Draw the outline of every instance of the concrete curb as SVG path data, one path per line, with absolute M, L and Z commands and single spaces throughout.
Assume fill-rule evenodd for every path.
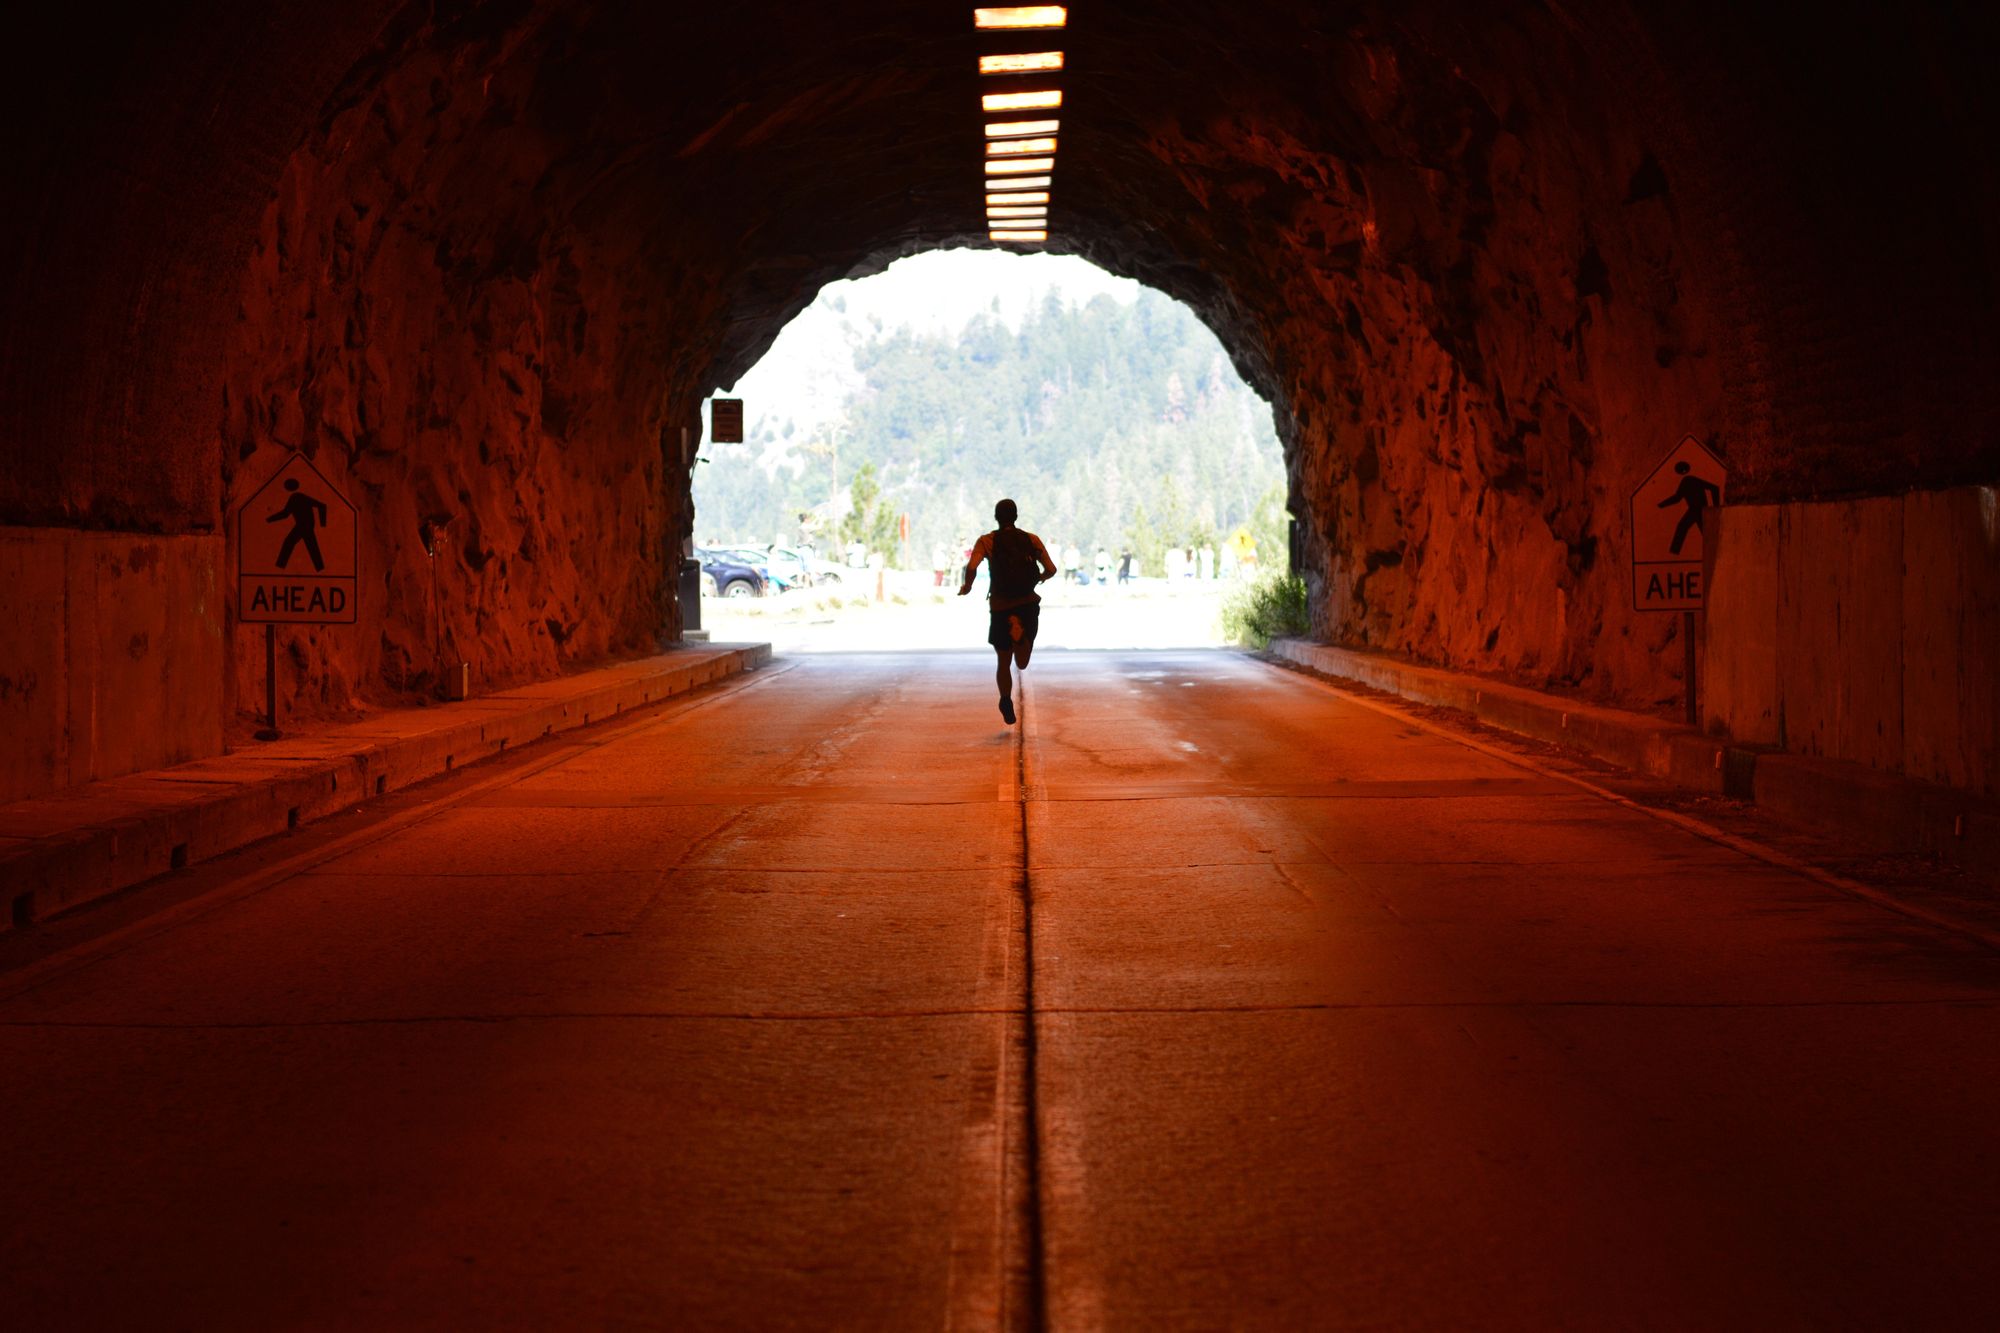
M 769 644 L 693 647 L 434 708 L 397 711 L 326 731 L 247 747 L 229 754 L 0 806 L 0 875 L 7 911 L 0 919 L 1 932 L 111 894 L 520 745 L 655 703 L 769 662 Z
M 1390 657 L 1296 639 L 1278 639 L 1269 646 L 1273 657 L 1329 679 L 1359 683 L 1421 703 L 1458 709 L 1498 727 L 1549 742 L 1572 745 L 1619 766 L 1653 775 L 1682 788 L 1748 800 L 1798 822 L 1821 826 L 1876 852 L 1932 854 L 1982 870 L 2000 871 L 2000 805 L 1963 792 L 1848 763 L 1732 744 L 1657 718 L 1579 702 L 1473 676 L 1399 661 Z

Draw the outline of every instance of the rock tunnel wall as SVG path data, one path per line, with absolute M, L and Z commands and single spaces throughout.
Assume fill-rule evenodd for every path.
M 337 107 L 288 159 L 252 251 L 220 400 L 225 513 L 230 515 L 295 450 L 308 456 L 361 507 L 365 552 L 359 627 L 288 633 L 281 690 L 302 712 L 330 712 L 434 690 L 446 664 L 466 663 L 482 691 L 558 672 L 571 664 L 648 648 L 679 631 L 673 578 L 688 517 L 680 424 L 696 419 L 689 383 L 668 377 L 672 321 L 703 317 L 699 292 L 666 293 L 649 269 L 648 228 L 584 197 L 598 181 L 574 167 L 578 151 L 536 124 L 537 68 L 517 54 L 539 34 L 531 27 L 494 36 L 423 25 L 336 95 Z M 237 634 L 234 664 L 239 706 L 261 689 L 262 649 L 254 634 Z
M 8 159 L 34 204 L 0 218 L 9 277 L 0 314 L 0 521 L 30 564 L 89 528 L 127 542 L 187 537 L 183 584 L 223 587 L 135 649 L 141 704 L 165 712 L 221 644 L 220 696 L 198 716 L 246 718 L 262 681 L 255 633 L 232 621 L 226 516 L 293 449 L 348 486 L 364 512 L 362 625 L 286 634 L 282 675 L 295 708 L 330 715 L 427 691 L 436 662 L 470 661 L 482 689 L 674 637 L 667 575 L 689 521 L 682 433 L 824 282 L 936 245 L 980 243 L 975 43 L 963 7 L 910 0 L 831 10 L 508 0 L 496 3 L 187 5 L 108 32 L 50 13 L 15 47 Z M 1868 7 L 1809 25 L 1724 4 L 1209 4 L 1122 1 L 1074 5 L 1054 243 L 1191 302 L 1275 406 L 1304 527 L 1315 617 L 1326 637 L 1646 707 L 1677 694 L 1676 617 L 1635 616 L 1625 602 L 1625 496 L 1669 444 L 1694 432 L 1730 461 L 1734 499 L 1773 504 L 1996 480 L 1996 206 L 1990 13 L 1947 6 Z M 0 661 L 0 708 L 45 713 L 47 674 L 83 679 L 22 634 Z M 18 624 L 71 624 L 58 578 L 12 594 Z M 208 720 L 161 746 L 106 761 L 140 767 L 221 743 Z M 92 643 L 137 644 L 114 604 Z

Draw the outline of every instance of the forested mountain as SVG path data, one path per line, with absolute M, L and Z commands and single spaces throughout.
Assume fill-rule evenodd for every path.
M 955 335 L 879 330 L 857 334 L 851 351 L 861 386 L 847 397 L 843 422 L 816 430 L 760 418 L 750 402 L 751 432 L 744 446 L 708 445 L 696 478 L 697 535 L 735 541 L 799 540 L 803 513 L 824 547 L 829 496 L 838 517 L 879 484 L 879 513 L 849 516 L 846 528 L 893 534 L 896 514 L 909 514 L 911 564 L 925 567 L 933 546 L 989 529 L 993 501 L 1010 494 L 1020 505 L 1022 524 L 1056 544 L 1136 550 L 1155 573 L 1164 546 L 1216 542 L 1248 526 L 1266 564 L 1283 561 L 1283 468 L 1269 410 L 1234 373 L 1215 338 L 1186 308 L 1150 290 L 1128 304 L 1103 295 L 1078 308 L 1051 291 L 1015 330 L 993 313 L 976 316 Z

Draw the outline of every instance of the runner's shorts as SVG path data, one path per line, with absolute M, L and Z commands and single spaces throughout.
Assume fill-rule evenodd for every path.
M 1039 605 L 1029 604 L 1009 609 L 991 611 L 988 643 L 998 650 L 1011 651 L 1016 647 L 1008 622 L 1010 618 L 1018 618 L 1022 627 L 1021 644 L 1030 645 L 1034 642 L 1038 629 Z

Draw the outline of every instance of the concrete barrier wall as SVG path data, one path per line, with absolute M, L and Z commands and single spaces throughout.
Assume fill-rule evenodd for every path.
M 1969 487 L 1891 497 L 1724 508 L 1715 533 L 1706 634 L 1704 719 L 1708 730 L 1746 743 L 1772 745 L 1805 755 L 1852 761 L 1989 796 L 2000 791 L 2000 518 L 1995 487 Z
M 0 526 L 0 802 L 219 753 L 223 747 L 223 540 L 217 536 L 166 536 Z

